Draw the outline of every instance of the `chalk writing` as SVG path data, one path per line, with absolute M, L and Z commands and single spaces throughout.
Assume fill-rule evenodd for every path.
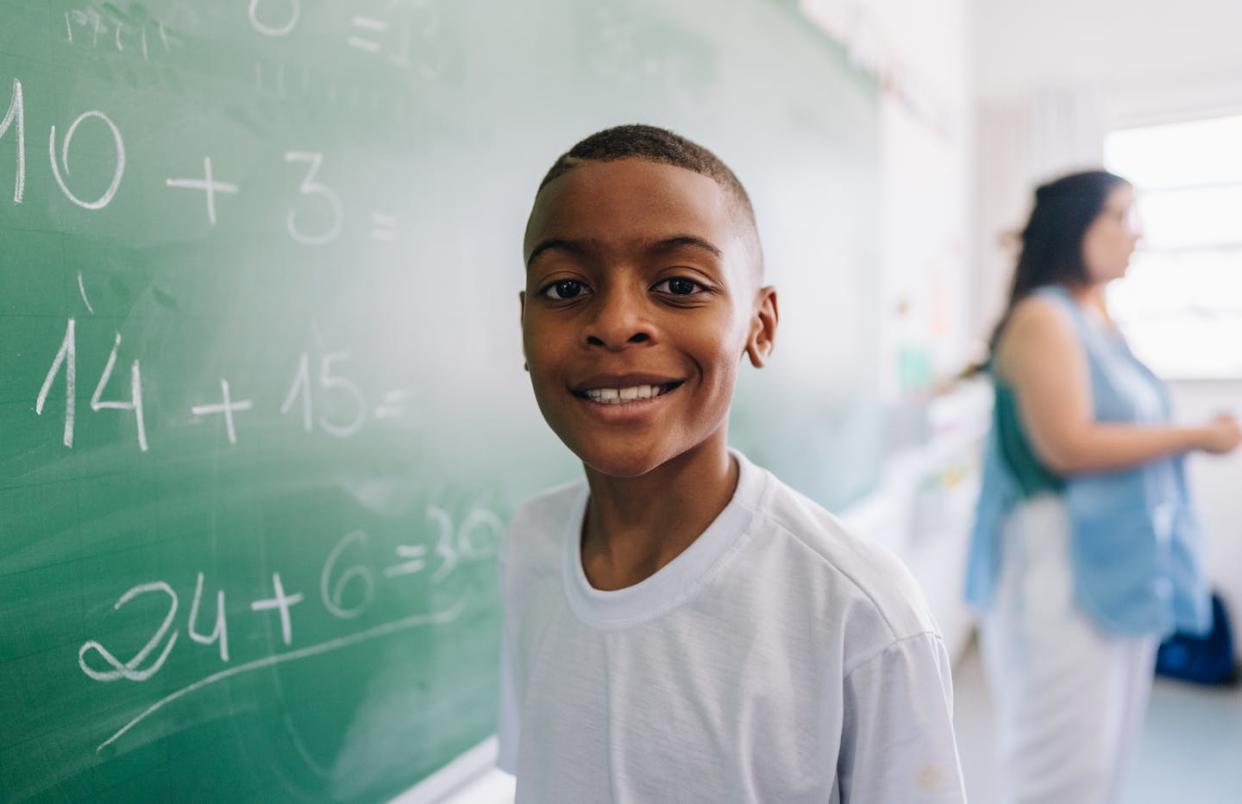
M 79 293 L 82 300 L 88 311 L 93 315 L 95 311 L 87 295 L 84 283 L 83 273 L 80 270 L 77 275 Z
M 426 545 L 398 545 L 395 549 L 398 558 L 403 559 L 402 563 L 386 567 L 383 572 L 386 577 L 394 577 L 421 572 L 425 567 Z
M 361 16 L 354 16 L 351 20 L 352 26 L 358 33 L 348 36 L 346 42 L 352 47 L 372 53 L 379 51 L 381 47 L 381 43 L 375 39 L 371 38 L 372 34 L 381 33 L 389 29 L 386 21 L 374 18 Z
M 238 184 L 218 181 L 213 178 L 212 163 L 210 156 L 203 159 L 204 169 L 204 175 L 202 179 L 178 178 L 166 178 L 166 187 L 175 188 L 200 190 L 205 193 L 207 217 L 210 225 L 214 226 L 216 222 L 216 214 L 215 197 L 217 193 L 235 194 L 239 191 Z
M 196 626 L 204 583 L 204 574 L 200 571 L 197 575 L 194 597 L 192 601 L 187 629 L 190 638 L 197 643 L 207 645 L 217 643 L 221 661 L 229 662 L 228 637 L 225 602 L 225 594 L 223 589 L 217 590 L 216 601 L 217 612 L 215 626 L 210 634 L 202 634 L 197 631 Z
M 42 416 L 48 396 L 57 376 L 64 370 L 65 378 L 65 415 L 62 441 L 65 447 L 72 447 L 74 442 L 76 402 L 76 331 L 75 320 L 71 318 L 67 321 L 65 333 L 60 347 L 44 379 L 36 399 L 36 414 Z M 121 342 L 121 336 L 117 332 L 113 347 L 90 401 L 91 411 L 112 410 L 130 411 L 135 414 L 137 440 L 141 451 L 145 452 L 148 448 L 144 417 L 140 361 L 134 360 L 131 365 L 130 380 L 130 399 L 126 401 L 103 400 L 103 393 L 112 376 Z
M 313 429 L 311 388 L 310 387 L 309 358 L 307 353 L 302 353 L 299 359 L 298 366 L 293 383 L 280 409 L 281 416 L 287 414 L 298 398 L 302 399 L 301 409 L 303 428 L 308 433 Z
M 331 390 L 335 389 L 353 402 L 354 414 L 343 423 L 330 421 L 321 417 L 318 424 L 327 432 L 336 437 L 349 437 L 360 429 L 365 421 L 366 415 L 365 399 L 359 387 L 353 381 L 333 372 L 333 363 L 347 361 L 351 354 L 347 351 L 335 351 L 324 355 L 321 360 L 320 383 L 323 388 Z
M 12 85 L 11 99 L 4 117 L 0 122 L 0 140 L 4 137 L 11 126 L 16 125 L 16 172 L 13 198 L 15 204 L 21 204 L 23 200 L 26 169 L 25 165 L 24 105 L 22 83 L 14 77 Z
M 459 560 L 459 553 L 454 538 L 454 531 L 452 521 L 448 512 L 437 506 L 431 506 L 427 511 L 427 519 L 437 525 L 437 538 L 435 552 L 442 560 L 442 564 L 432 576 L 433 582 L 438 582 L 454 570 Z
M 372 213 L 371 219 L 372 224 L 369 236 L 375 240 L 385 242 L 391 242 L 397 240 L 397 219 L 395 216 L 379 213 Z
M 457 619 L 465 608 L 465 601 L 458 601 L 449 607 L 429 614 L 417 614 L 384 623 L 357 633 L 281 654 L 266 657 L 214 673 L 165 696 L 149 706 L 97 746 L 96 751 L 101 751 L 119 739 L 144 720 L 166 706 L 198 690 L 232 677 L 263 668 L 278 665 L 332 652 L 358 644 L 416 628 L 448 625 Z
M 115 612 L 142 595 L 166 595 L 168 602 L 166 612 L 152 635 L 130 660 L 123 662 L 98 639 L 88 639 L 78 648 L 78 665 L 83 674 L 96 682 L 149 681 L 164 667 L 180 636 L 176 621 L 179 605 L 178 595 L 166 580 L 137 584 L 123 593 L 112 607 Z M 416 627 L 448 625 L 459 617 L 465 606 L 464 599 L 431 614 L 413 614 L 331 640 L 246 662 L 210 674 L 157 700 L 138 713 L 97 747 L 102 750 L 160 709 L 192 692 L 238 674 L 328 652 Z M 353 620 L 363 614 L 375 601 L 375 576 L 366 560 L 371 539 L 364 530 L 352 530 L 332 545 L 320 570 L 319 596 L 325 610 L 336 619 Z M 476 532 L 499 527 L 499 519 L 487 509 L 475 506 L 466 515 L 457 529 L 448 510 L 432 505 L 427 510 L 427 519 L 436 526 L 436 552 L 446 564 L 437 571 L 441 576 L 463 559 L 476 558 L 485 551 L 471 541 Z M 195 644 L 216 646 L 221 663 L 230 663 L 229 626 L 224 589 L 216 589 L 214 625 L 208 633 L 199 630 L 205 583 L 204 572 L 195 571 L 193 596 L 185 629 Z M 306 601 L 302 592 L 288 593 L 280 571 L 270 575 L 272 594 L 249 602 L 248 609 L 254 613 L 276 612 L 283 647 L 294 645 L 293 609 Z M 427 545 L 396 545 L 395 552 L 401 563 L 384 569 L 384 578 L 395 578 L 417 574 L 426 567 Z
M 135 415 L 138 442 L 141 451 L 146 452 L 148 448 L 144 418 L 140 362 L 136 358 L 131 365 L 130 401 L 104 401 L 101 396 L 111 377 L 122 340 L 121 335 L 117 332 L 111 353 L 91 399 L 91 407 L 92 411 L 109 410 L 132 411 Z
M 196 416 L 202 416 L 219 414 L 224 416 L 226 427 L 226 432 L 229 443 L 235 445 L 237 441 L 233 413 L 252 410 L 252 400 L 246 400 L 232 401 L 229 384 L 223 377 L 220 381 L 222 402 L 203 405 L 193 406 L 190 411 Z
M 178 608 L 177 595 L 165 581 L 157 581 L 136 586 L 124 593 L 113 606 L 117 611 L 137 596 L 149 593 L 162 592 L 170 598 L 168 611 L 159 629 L 135 656 L 123 664 L 97 640 L 89 640 L 80 647 L 78 654 L 79 667 L 89 677 L 97 681 L 108 682 L 123 679 L 140 682 L 147 680 L 157 673 L 166 661 L 177 640 L 178 632 L 174 629 L 163 650 L 147 669 L 138 669 L 168 632 Z M 101 671 L 92 668 L 87 662 L 86 657 L 94 651 L 113 670 Z
M 66 393 L 63 443 L 65 447 L 73 447 L 75 424 L 76 349 L 75 322 L 71 317 L 67 323 L 65 334 L 62 343 L 44 380 L 36 399 L 36 414 L 41 416 L 53 382 L 64 365 L 65 371 L 65 389 Z
M 104 682 L 120 680 L 145 681 L 157 674 L 173 649 L 180 632 L 174 625 L 180 599 L 168 582 L 161 580 L 135 585 L 122 594 L 112 608 L 117 611 L 139 596 L 158 593 L 168 596 L 169 606 L 156 632 L 131 659 L 123 663 L 97 640 L 86 640 L 77 651 L 81 672 L 94 680 Z M 325 610 L 336 619 L 349 620 L 360 617 L 373 603 L 376 595 L 375 575 L 366 560 L 371 539 L 365 530 L 356 529 L 339 539 L 327 554 L 319 575 L 319 596 Z M 435 552 L 443 562 L 432 578 L 433 583 L 451 572 L 462 560 L 477 560 L 489 551 L 472 542 L 472 536 L 481 530 L 499 532 L 501 522 L 492 511 L 476 506 L 469 511 L 456 529 L 449 511 L 434 505 L 427 508 L 427 520 L 435 525 Z M 200 632 L 199 623 L 205 584 L 204 572 L 197 571 L 186 627 L 191 640 L 199 645 L 216 645 L 221 662 L 230 662 L 228 619 L 224 589 L 217 589 L 215 622 L 210 632 Z M 272 594 L 249 602 L 250 612 L 277 612 L 282 644 L 293 645 L 293 608 L 306 600 L 302 592 L 287 593 L 280 571 L 271 573 Z M 401 562 L 383 569 L 384 578 L 396 578 L 420 573 L 427 567 L 427 545 L 397 545 L 394 551 Z M 165 645 L 156 658 L 144 667 L 160 643 Z M 90 659 L 102 660 L 110 669 L 94 667 Z
M 490 557 L 498 553 L 500 540 L 503 536 L 504 526 L 498 515 L 484 508 L 474 508 L 467 515 L 460 525 L 458 532 L 458 543 L 463 554 L 468 558 L 479 559 Z
M 274 573 L 272 579 L 274 594 L 272 598 L 253 601 L 250 605 L 252 611 L 276 610 L 279 615 L 283 643 L 287 646 L 292 642 L 292 628 L 290 610 L 292 606 L 302 602 L 304 597 L 300 592 L 286 596 L 279 573 Z
M 344 619 L 351 619 L 360 615 L 371 603 L 374 597 L 374 580 L 369 568 L 363 564 L 353 564 L 337 575 L 337 564 L 343 552 L 355 545 L 365 548 L 368 538 L 364 531 L 355 530 L 343 537 L 333 548 L 324 564 L 320 579 L 321 598 L 325 608 L 335 616 Z M 355 582 L 361 586 L 360 600 L 355 606 L 345 607 L 344 600 L 346 589 Z
M 324 156 L 319 152 L 291 151 L 285 153 L 285 162 L 307 162 L 309 166 L 299 186 L 299 191 L 304 195 L 318 197 L 328 204 L 331 214 L 331 221 L 328 226 L 315 234 L 299 228 L 297 212 L 291 209 L 286 219 L 287 232 L 296 242 L 309 245 L 321 245 L 329 243 L 336 239 L 342 229 L 344 213 L 340 199 L 334 192 L 316 180 Z
M 260 20 L 259 10 L 260 0 L 250 0 L 248 8 L 248 14 L 251 25 L 260 34 L 271 37 L 281 37 L 286 36 L 294 30 L 298 23 L 300 16 L 300 0 L 285 0 L 287 7 L 287 15 L 283 22 L 278 24 Z M 263 5 L 272 5 L 269 1 Z
M 133 52 L 141 56 L 144 61 L 150 61 L 150 49 L 148 31 L 150 24 L 145 19 L 136 22 L 120 17 L 107 21 L 99 11 L 93 8 L 71 9 L 64 13 L 66 39 L 71 45 L 78 42 L 89 43 L 92 48 L 98 48 L 102 38 L 105 48 L 112 47 L 118 53 L 126 52 L 127 43 L 133 46 Z M 171 50 L 172 38 L 161 23 L 155 22 L 155 26 L 165 51 Z M 111 36 L 107 35 L 109 23 L 113 26 Z M 120 15 L 119 10 L 111 9 L 114 14 Z
M 121 134 L 115 123 L 103 112 L 92 110 L 81 114 L 73 121 L 64 135 L 59 160 L 56 151 L 56 127 L 52 124 L 49 135 L 49 155 L 54 179 L 67 198 L 77 205 L 89 210 L 99 210 L 105 208 L 112 200 L 120 186 L 125 170 L 125 150 Z M 113 177 L 108 187 L 98 199 L 87 201 L 76 195 L 68 186 L 64 177 L 70 175 L 69 150 L 72 139 L 79 126 L 86 120 L 92 118 L 101 120 L 108 128 L 112 135 L 115 147 L 115 160 Z
M 393 419 L 401 417 L 404 413 L 405 409 L 404 405 L 408 395 L 404 390 L 398 389 L 382 393 L 380 403 L 371 414 L 377 419 Z
M 365 396 L 358 384 L 334 371 L 334 365 L 348 360 L 351 355 L 349 351 L 334 351 L 321 356 L 318 378 L 319 387 L 348 401 L 354 412 L 343 420 L 334 421 L 322 416 L 317 420 L 320 428 L 330 435 L 342 438 L 351 436 L 359 431 L 365 422 L 367 413 Z M 301 353 L 295 376 L 280 410 L 281 416 L 289 413 L 300 398 L 300 410 L 303 429 L 311 433 L 315 421 L 313 417 L 312 387 L 309 369 L 309 354 Z

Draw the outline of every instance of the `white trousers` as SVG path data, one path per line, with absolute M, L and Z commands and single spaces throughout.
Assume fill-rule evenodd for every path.
M 981 624 L 981 653 L 997 723 L 997 750 L 1006 804 L 1119 804 L 1126 763 L 1135 748 L 1151 688 L 1157 638 L 1113 635 L 1100 629 L 1075 607 L 1069 556 L 1069 517 L 1061 497 L 1042 494 L 1020 504 L 1007 521 L 1003 535 L 1004 554 L 1002 576 L 993 607 Z

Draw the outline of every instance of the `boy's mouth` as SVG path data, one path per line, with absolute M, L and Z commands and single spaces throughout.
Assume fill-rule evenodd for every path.
M 571 388 L 571 393 L 580 398 L 597 404 L 615 406 L 654 399 L 670 392 L 685 383 L 681 380 L 652 374 L 612 374 L 594 376 Z
M 668 383 L 653 385 L 649 384 L 643 384 L 624 387 L 614 387 L 592 388 L 573 391 L 574 395 L 596 403 L 608 405 L 620 405 L 636 401 L 651 399 L 667 393 L 682 385 L 684 381 L 676 381 Z

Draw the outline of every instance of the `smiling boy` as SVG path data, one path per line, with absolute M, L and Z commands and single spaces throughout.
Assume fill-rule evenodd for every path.
M 728 416 L 741 360 L 761 368 L 772 352 L 778 321 L 777 292 L 763 285 L 762 253 L 749 198 L 732 171 L 707 150 L 664 129 L 623 125 L 590 136 L 557 160 L 536 193 L 525 236 L 526 286 L 520 297 L 524 351 L 537 403 L 549 426 L 583 462 L 586 480 L 547 492 L 516 513 L 502 553 L 503 641 L 499 765 L 517 776 L 517 802 L 964 802 L 951 716 L 951 681 L 947 652 L 913 580 L 893 556 L 848 534 L 835 518 L 727 445 Z

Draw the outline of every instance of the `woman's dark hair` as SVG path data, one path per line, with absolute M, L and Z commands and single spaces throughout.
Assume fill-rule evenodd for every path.
M 1129 184 L 1124 178 L 1102 170 L 1093 170 L 1066 175 L 1036 188 L 1034 207 L 1026 225 L 1020 234 L 1021 247 L 1008 300 L 1003 315 L 989 338 L 987 362 L 967 370 L 962 376 L 970 376 L 986 368 L 1015 306 L 1036 289 L 1049 285 L 1080 285 L 1088 282 L 1088 273 L 1083 261 L 1082 244 L 1086 231 L 1101 213 L 1109 195 L 1116 187 Z

